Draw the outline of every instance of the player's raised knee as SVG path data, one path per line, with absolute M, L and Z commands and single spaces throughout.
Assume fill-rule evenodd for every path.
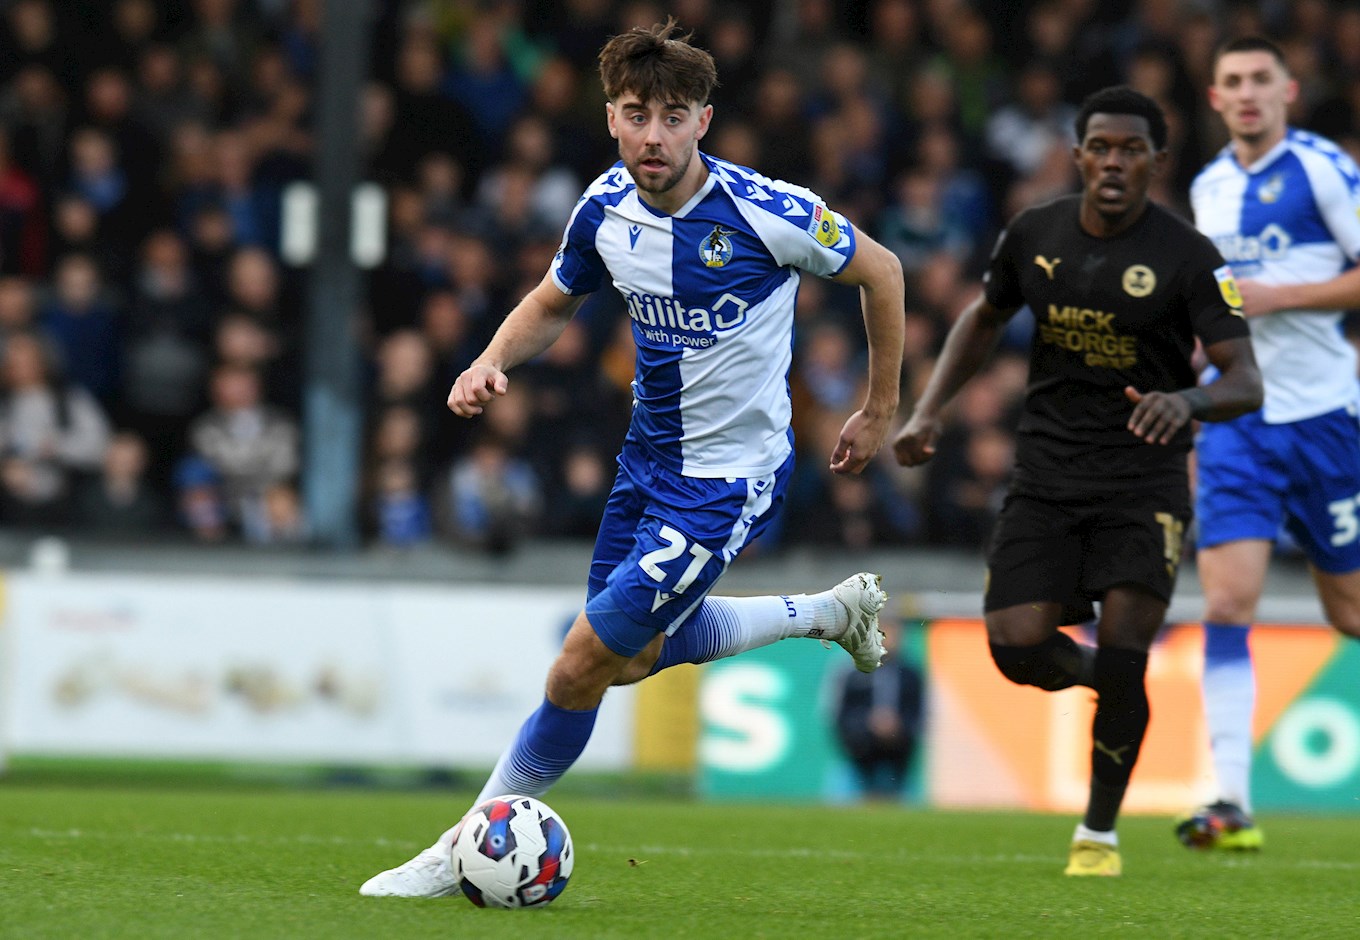
M 1058 643 L 1051 640 L 1032 646 L 1013 646 L 989 643 L 990 651 L 999 671 L 1013 683 L 1032 686 L 1048 691 L 1056 691 L 1070 687 L 1077 683 L 1080 669 L 1080 657 L 1075 651 L 1075 644 L 1071 644 L 1073 651 L 1071 655 L 1064 657 Z

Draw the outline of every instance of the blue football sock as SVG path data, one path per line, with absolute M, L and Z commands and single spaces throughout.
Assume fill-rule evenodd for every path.
M 571 710 L 558 707 L 545 697 L 543 703 L 523 724 L 514 742 L 502 755 L 476 802 L 507 794 L 539 796 L 546 792 L 572 765 L 584 750 L 592 732 L 598 709 Z
M 723 650 L 736 644 L 741 626 L 734 610 L 722 598 L 708 597 L 678 630 L 664 641 L 660 655 L 650 674 L 681 663 L 702 663 L 721 658 Z

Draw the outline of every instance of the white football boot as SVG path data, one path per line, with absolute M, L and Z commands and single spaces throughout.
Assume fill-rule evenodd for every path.
M 461 821 L 442 834 L 434 844 L 403 864 L 370 877 L 358 890 L 361 895 L 375 897 L 434 898 L 457 896 L 462 892 L 451 863 L 451 847 L 462 825 Z
M 849 612 L 849 624 L 845 632 L 835 641 L 851 655 L 858 670 L 869 674 L 880 666 L 884 656 L 883 635 L 879 629 L 878 613 L 887 602 L 887 594 L 880 588 L 881 577 L 872 573 L 862 572 L 849 577 L 831 590 L 835 597 Z

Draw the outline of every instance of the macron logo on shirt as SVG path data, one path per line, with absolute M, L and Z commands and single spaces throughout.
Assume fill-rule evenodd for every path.
M 639 237 L 641 233 L 641 227 L 637 224 L 632 224 L 629 228 L 630 251 L 635 248 Z

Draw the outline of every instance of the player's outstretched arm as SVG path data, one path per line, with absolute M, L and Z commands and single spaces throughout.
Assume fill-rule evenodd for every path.
M 1356 267 L 1325 281 L 1290 284 L 1267 284 L 1250 279 L 1237 282 L 1243 300 L 1242 309 L 1246 317 L 1264 316 L 1285 310 L 1294 311 L 1331 313 L 1339 310 L 1360 309 L 1360 267 Z
M 868 389 L 865 402 L 847 421 L 831 457 L 830 468 L 834 473 L 859 473 L 882 447 L 898 405 L 905 329 L 904 280 L 900 260 L 891 252 L 861 231 L 853 258 L 833 280 L 859 286 L 868 343 Z
M 1165 444 L 1171 441 L 1176 432 L 1192 419 L 1212 422 L 1229 420 L 1261 407 L 1263 400 L 1262 380 L 1249 337 L 1216 342 L 1204 348 L 1207 358 L 1220 372 L 1219 378 L 1209 385 L 1170 392 L 1140 392 L 1131 386 L 1125 388 L 1125 395 L 1136 405 L 1126 427 L 1147 443 Z
M 918 466 L 932 457 L 941 431 L 940 412 L 956 393 L 982 366 L 990 357 L 1007 322 L 1016 310 L 1000 310 L 985 299 L 981 293 L 963 312 L 950 330 L 935 368 L 920 399 L 907 422 L 892 441 L 897 463 L 904 466 Z
M 585 297 L 564 294 L 548 274 L 506 317 L 481 355 L 454 381 L 446 405 L 457 415 L 470 418 L 481 413 L 485 405 L 494 398 L 505 394 L 508 388 L 507 370 L 532 358 L 549 348 L 560 335 Z

